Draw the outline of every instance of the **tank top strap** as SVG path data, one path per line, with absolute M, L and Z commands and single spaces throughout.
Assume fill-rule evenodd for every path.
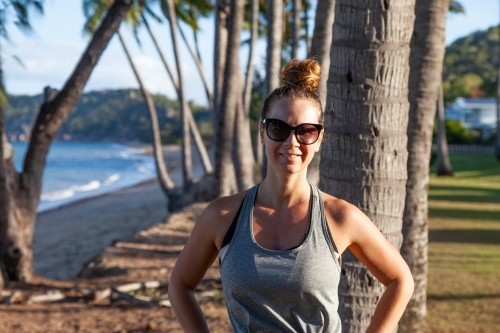
M 321 191 L 317 188 L 311 185 L 313 199 L 311 213 L 311 221 L 313 224 L 311 227 L 311 232 L 316 232 L 317 234 L 321 234 L 321 238 L 325 240 L 330 251 L 339 269 L 341 268 L 339 260 L 340 256 L 334 241 L 329 227 L 326 218 L 323 199 Z
M 227 250 L 225 250 L 223 258 L 221 258 L 221 267 L 232 248 L 237 245 L 246 247 L 251 246 L 253 242 L 252 240 L 251 229 L 254 204 L 258 188 L 260 184 L 257 184 L 248 190 L 246 194 L 242 203 L 241 209 L 236 225 L 233 236 L 231 240 L 227 246 Z

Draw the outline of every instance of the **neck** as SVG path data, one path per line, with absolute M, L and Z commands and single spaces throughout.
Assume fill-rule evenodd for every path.
M 300 173 L 291 175 L 275 174 L 268 167 L 268 173 L 266 177 L 262 182 L 259 189 L 258 198 L 261 203 L 265 203 L 265 205 L 278 206 L 286 205 L 286 206 L 290 207 L 309 199 L 310 195 L 310 186 L 307 180 L 306 175 L 307 169 Z

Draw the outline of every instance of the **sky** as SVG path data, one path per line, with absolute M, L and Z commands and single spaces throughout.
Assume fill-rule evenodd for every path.
M 11 94 L 19 95 L 23 94 L 30 95 L 40 94 L 45 86 L 60 89 L 70 75 L 87 45 L 89 38 L 81 32 L 85 21 L 82 9 L 82 1 L 74 0 L 45 0 L 45 12 L 43 16 L 33 15 L 31 21 L 35 32 L 28 36 L 21 34 L 13 24 L 8 25 L 10 41 L 1 40 L 1 48 L 6 89 Z M 149 36 L 144 29 L 139 33 L 140 47 L 136 41 L 129 26 L 122 24 L 121 28 L 127 44 L 144 82 L 149 91 L 175 98 L 175 92 Z M 107 89 L 137 88 L 138 85 L 117 37 L 114 36 L 91 75 L 84 91 Z M 448 15 L 446 30 L 446 45 L 459 38 L 479 30 L 483 30 L 499 24 L 500 18 L 499 0 L 459 0 L 465 9 L 465 14 Z M 207 101 L 202 83 L 193 61 L 183 43 L 180 44 L 181 64 L 185 90 L 188 100 L 192 100 L 199 104 L 206 105 Z M 202 60 L 210 85 L 212 76 L 213 46 L 213 18 L 199 20 L 201 31 L 199 37 Z M 155 34 L 168 61 L 173 66 L 175 61 L 171 46 L 170 33 L 167 25 L 151 22 L 152 29 Z M 263 69 L 264 64 L 265 42 L 259 40 L 254 60 L 257 67 Z M 240 52 L 241 63 L 246 63 L 248 49 L 243 47 Z M 16 61 L 15 56 L 22 61 L 23 67 Z M 302 47 L 302 57 L 306 50 Z

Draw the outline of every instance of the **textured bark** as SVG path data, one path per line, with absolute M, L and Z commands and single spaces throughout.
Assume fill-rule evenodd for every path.
M 403 243 L 401 249 L 401 254 L 410 267 L 415 283 L 415 289 L 411 299 L 399 323 L 398 328 L 398 333 L 422 333 L 425 321 L 426 309 L 428 230 L 428 197 L 429 171 L 433 129 L 436 110 L 435 103 L 441 82 L 442 67 L 445 50 L 445 34 L 446 20 L 449 4 L 448 0 L 419 0 L 415 6 L 415 22 L 413 35 L 411 41 L 409 88 L 409 97 L 410 105 L 408 131 L 408 160 L 407 164 L 408 178 L 406 185 L 406 195 L 403 219 Z
M 292 29 L 291 58 L 295 60 L 298 56 L 298 44 L 300 40 L 301 25 L 302 25 L 300 14 L 301 12 L 301 4 L 302 0 L 292 0 L 292 17 L 293 15 Z
M 448 148 L 446 133 L 445 121 L 444 106 L 442 86 L 438 86 L 437 111 L 437 121 L 438 125 L 437 142 L 438 150 L 437 154 L 438 156 L 438 160 L 437 175 L 442 176 L 453 176 L 453 170 L 449 159 Z
M 159 124 L 156 109 L 152 98 L 145 86 L 135 65 L 120 31 L 117 31 L 118 36 L 127 58 L 137 80 L 142 94 L 146 104 L 150 118 L 150 124 L 153 137 L 153 151 L 155 159 L 155 164 L 160 185 L 166 197 L 168 197 L 169 191 L 175 187 L 175 186 L 168 173 L 164 161 Z
M 122 20 L 132 4 L 133 0 L 116 0 L 111 7 L 80 59 L 75 69 L 62 89 L 52 100 L 44 102 L 39 112 L 31 133 L 31 138 L 24 161 L 23 169 L 21 173 L 16 172 L 13 165 L 11 147 L 7 144 L 4 135 L 4 158 L 5 176 L 9 198 L 8 227 L 7 234 L 0 236 L 0 239 L 7 239 L 4 245 L 6 249 L 4 256 L 0 259 L 10 280 L 29 281 L 33 275 L 33 256 L 32 249 L 33 233 L 37 207 L 40 199 L 43 172 L 49 147 L 56 133 L 71 111 L 92 71 L 111 38 L 117 30 Z
M 318 61 L 322 68 L 322 73 L 319 86 L 317 92 L 320 98 L 321 104 L 324 109 L 326 105 L 327 87 L 327 80 L 329 75 L 330 59 L 330 51 L 332 40 L 332 35 L 334 15 L 335 0 L 326 0 L 322 1 L 318 1 L 316 10 L 315 25 L 311 43 L 311 49 L 308 57 L 313 57 Z M 319 185 L 320 175 L 319 169 L 321 154 L 315 154 L 314 157 L 308 167 L 307 174 L 308 183 L 317 187 Z
M 186 111 L 188 114 L 191 133 L 195 141 L 196 147 L 201 158 L 205 173 L 209 174 L 213 173 L 213 168 L 205 146 L 203 142 L 197 126 L 192 114 L 189 104 L 186 104 Z M 153 33 L 150 28 L 146 19 L 143 15 L 144 26 L 145 25 L 165 68 L 170 79 L 176 91 L 178 99 L 180 100 L 180 96 L 179 85 L 167 61 Z
M 275 89 L 279 87 L 279 76 L 281 64 L 281 51 L 283 36 L 283 10 L 284 12 L 283 0 L 270 0 L 268 3 L 267 14 L 268 30 L 267 43 L 266 76 L 264 92 L 264 99 Z M 262 174 L 262 178 L 265 178 L 267 173 L 267 157 L 264 151 L 263 155 L 261 168 Z
M 189 117 L 187 109 L 187 102 L 185 98 L 184 92 L 182 71 L 178 45 L 177 40 L 177 18 L 173 0 L 163 0 L 165 5 L 166 12 L 164 13 L 170 24 L 170 29 L 173 47 L 177 70 L 178 86 L 178 90 L 180 94 L 180 106 L 181 110 L 183 134 L 182 147 L 183 182 L 184 188 L 188 188 L 192 181 L 192 164 L 191 147 L 190 132 Z
M 239 63 L 239 49 L 241 41 L 240 36 L 243 24 L 243 17 L 244 5 L 242 1 L 236 0 L 230 1 L 230 14 L 228 20 L 228 30 L 229 34 L 226 57 L 226 63 L 224 73 L 224 81 L 220 106 L 220 113 L 218 119 L 217 145 L 215 154 L 216 160 L 215 176 L 218 196 L 226 196 L 232 194 L 232 189 L 234 182 L 234 177 L 230 177 L 234 169 L 232 155 L 232 149 L 234 134 L 234 127 L 238 99 L 241 99 L 241 83 Z
M 399 249 L 402 242 L 401 232 L 407 174 L 406 169 L 407 158 L 408 88 L 410 42 L 414 19 L 414 0 L 388 1 L 367 1 L 336 0 L 335 14 L 327 103 L 325 118 L 326 137 L 321 149 L 321 188 L 334 196 L 339 197 L 359 207 L 375 224 L 392 244 Z M 339 308 L 343 332 L 366 332 L 377 303 L 385 288 L 348 250 L 343 256 L 342 277 L 339 288 L 340 303 Z

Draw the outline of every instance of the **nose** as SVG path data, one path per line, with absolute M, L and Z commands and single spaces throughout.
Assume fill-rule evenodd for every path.
M 285 141 L 285 144 L 287 144 L 291 146 L 299 146 L 300 144 L 297 139 L 295 130 L 291 130 L 290 133 L 290 134 Z

